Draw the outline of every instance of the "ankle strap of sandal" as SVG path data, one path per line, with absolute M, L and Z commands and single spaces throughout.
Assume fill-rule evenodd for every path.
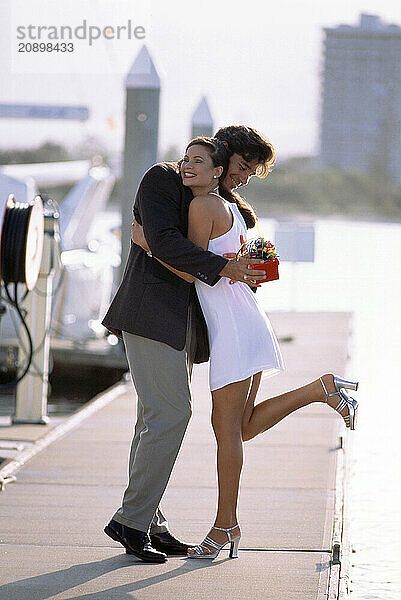
M 223 531 L 227 534 L 229 541 L 231 541 L 231 534 L 230 532 L 236 528 L 239 527 L 238 522 L 237 524 L 229 528 L 223 528 L 215 526 L 211 527 L 214 529 L 218 530 Z
M 336 396 L 341 396 L 339 392 L 337 391 L 333 393 L 328 393 L 327 389 L 321 377 L 319 377 L 321 383 L 325 392 L 326 396 L 325 402 L 327 403 L 329 397 Z

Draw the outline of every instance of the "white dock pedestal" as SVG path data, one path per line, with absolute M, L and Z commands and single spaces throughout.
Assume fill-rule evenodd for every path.
M 47 409 L 48 381 L 50 341 L 50 327 L 53 281 L 57 266 L 54 262 L 60 261 L 58 250 L 58 220 L 53 216 L 45 216 L 45 232 L 41 266 L 35 289 L 30 292 L 22 305 L 27 312 L 26 321 L 32 337 L 34 353 L 30 369 L 24 378 L 18 383 L 16 391 L 16 409 L 12 419 L 12 423 L 48 424 Z M 26 341 L 26 332 L 21 328 L 21 334 Z

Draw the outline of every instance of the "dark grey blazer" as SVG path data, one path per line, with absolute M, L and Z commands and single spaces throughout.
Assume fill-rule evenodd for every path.
M 121 330 L 165 343 L 178 350 L 182 350 L 185 344 L 188 309 L 189 303 L 193 302 L 197 334 L 197 349 L 194 362 L 206 362 L 209 357 L 209 349 L 206 326 L 193 285 L 178 277 L 136 245 L 132 243 L 121 283 L 102 322 L 105 327 L 121 337 Z M 176 165 L 167 163 L 159 163 L 150 168 L 144 175 L 137 192 L 134 205 L 134 217 L 142 226 L 152 254 L 177 269 L 191 274 L 210 285 L 214 285 L 219 279 L 218 274 L 227 262 L 227 259 L 200 248 L 187 239 L 189 205 L 193 197 L 191 191 L 183 185 Z

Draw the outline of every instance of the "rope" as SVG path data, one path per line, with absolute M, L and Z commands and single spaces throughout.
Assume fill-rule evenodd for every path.
M 23 313 L 20 303 L 34 287 L 38 278 L 42 254 L 43 242 L 43 203 L 40 196 L 36 196 L 34 200 L 28 203 L 16 203 L 14 196 L 10 193 L 6 206 L 1 234 L 0 259 L 1 278 L 4 284 L 4 289 L 9 303 L 17 312 L 28 339 L 27 363 L 20 374 L 14 381 L 0 385 L 1 388 L 10 387 L 21 381 L 28 371 L 32 362 L 34 352 L 32 338 Z M 18 299 L 18 287 L 20 283 L 25 284 L 27 289 L 22 299 Z M 10 284 L 13 284 L 14 292 L 13 298 L 9 289 Z
M 30 291 L 35 286 L 39 272 L 43 240 L 43 226 L 38 223 L 43 220 L 43 204 L 39 195 L 31 203 L 17 203 L 11 193 L 6 205 L 1 238 L 1 277 L 5 285 L 12 283 L 24 283 Z M 28 255 L 34 250 L 33 256 Z
M 0 388 L 8 388 L 12 387 L 18 383 L 24 378 L 28 371 L 32 362 L 34 349 L 33 348 L 33 343 L 31 335 L 20 306 L 19 307 L 18 292 L 18 283 L 14 283 L 14 298 L 11 297 L 11 294 L 8 288 L 8 284 L 4 284 L 4 288 L 10 302 L 16 310 L 21 320 L 22 325 L 27 335 L 28 341 L 28 356 L 27 363 L 21 374 L 14 380 L 3 384 L 0 384 Z

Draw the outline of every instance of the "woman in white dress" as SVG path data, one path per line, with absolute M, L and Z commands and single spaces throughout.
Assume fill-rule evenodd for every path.
M 328 373 L 310 384 L 254 405 L 263 372 L 269 376 L 279 373 L 284 367 L 279 345 L 270 323 L 250 286 L 256 286 L 256 281 L 232 282 L 223 277 L 213 286 L 208 286 L 191 275 L 178 271 L 164 263 L 166 267 L 189 282 L 195 281 L 196 290 L 207 323 L 210 345 L 210 386 L 212 397 L 212 425 L 217 443 L 218 503 L 215 521 L 209 533 L 201 544 L 188 550 L 188 558 L 215 558 L 225 544 L 230 543 L 230 556 L 236 558 L 241 534 L 237 519 L 237 506 L 240 476 L 243 462 L 242 442 L 253 438 L 276 424 L 292 412 L 313 402 L 325 402 L 342 415 L 348 427 L 354 428 L 357 404 L 347 393 L 345 389 L 357 389 L 357 383 L 343 380 Z M 232 255 L 237 252 L 246 236 L 246 230 L 255 224 L 256 217 L 251 207 L 233 191 L 237 183 L 233 180 L 232 190 L 222 185 L 227 171 L 229 157 L 225 145 L 215 138 L 195 138 L 188 145 L 180 166 L 183 184 L 191 188 L 194 195 L 189 208 L 188 238 L 200 247 L 221 255 Z M 144 237 L 140 245 L 148 249 Z M 264 165 L 267 173 L 270 165 Z

